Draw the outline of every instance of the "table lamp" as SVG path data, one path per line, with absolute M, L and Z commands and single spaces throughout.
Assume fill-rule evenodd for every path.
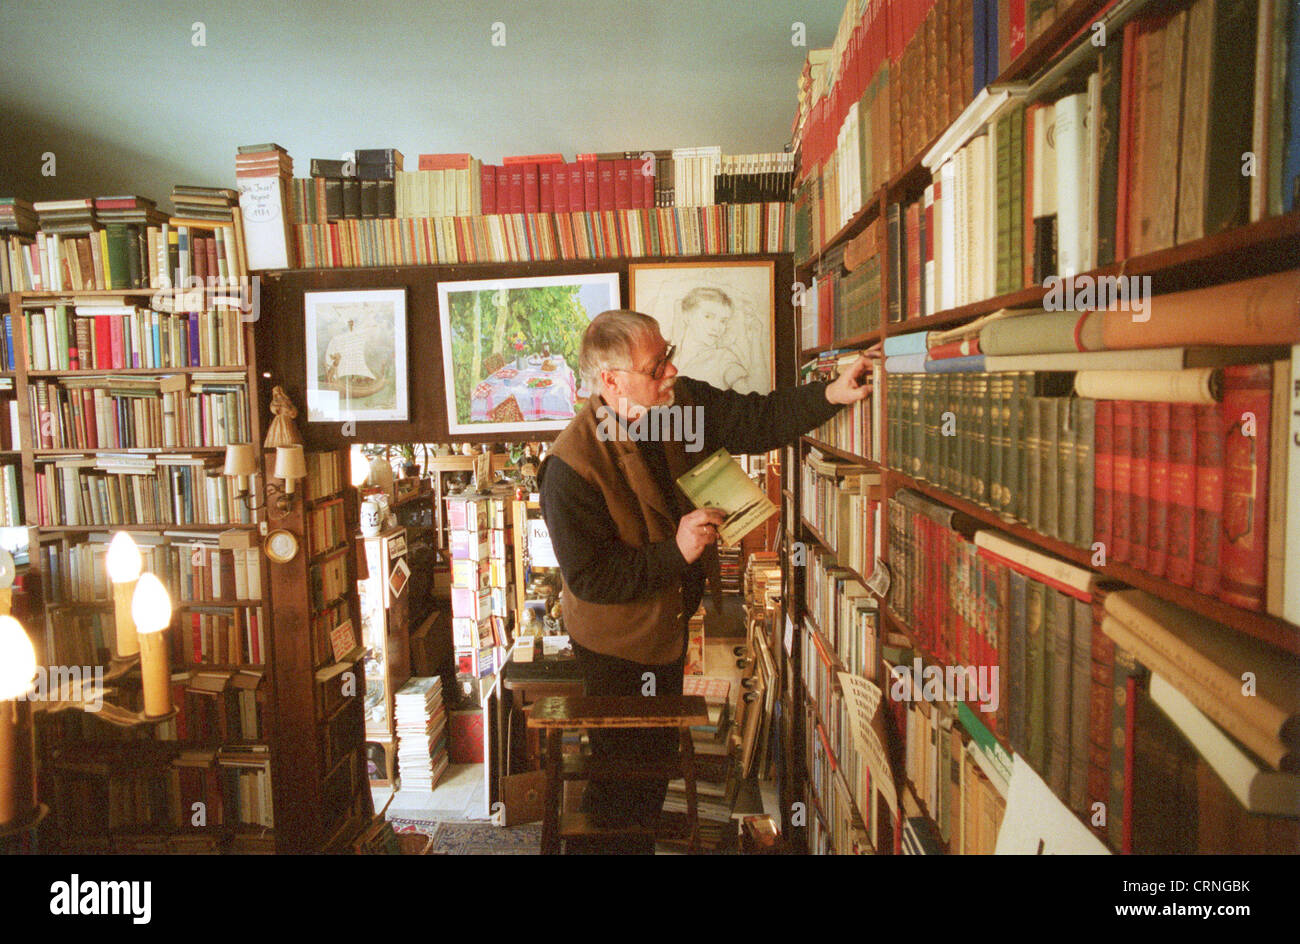
M 31 703 L 24 697 L 31 689 L 36 673 L 36 657 L 31 641 L 19 623 L 9 615 L 0 616 L 0 828 L 22 820 L 36 808 L 33 730 L 31 722 Z
M 169 714 L 172 710 L 168 651 L 165 631 L 171 623 L 172 605 L 165 587 L 155 575 L 147 573 L 139 578 L 132 601 L 131 612 L 138 633 L 142 681 L 144 693 L 144 712 L 147 717 L 157 717 Z
M 109 579 L 113 585 L 117 650 L 119 657 L 131 657 L 141 652 L 135 623 L 132 616 L 132 600 L 142 568 L 142 558 L 139 550 L 129 533 L 120 530 L 114 536 L 109 546 L 106 561 Z

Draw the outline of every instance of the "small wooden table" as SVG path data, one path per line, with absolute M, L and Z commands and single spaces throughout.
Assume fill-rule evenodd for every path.
M 581 813 L 560 815 L 561 786 L 564 780 L 587 780 L 594 776 L 612 780 L 671 779 L 680 776 L 685 780 L 690 851 L 695 852 L 700 841 L 691 725 L 708 724 L 707 704 L 701 696 L 572 696 L 541 698 L 528 715 L 527 726 L 546 731 L 546 789 L 541 848 L 542 854 L 558 854 L 562 837 L 588 837 L 623 836 L 647 832 L 642 828 L 600 828 Z M 605 761 L 590 757 L 561 757 L 562 732 L 572 729 L 616 729 L 621 728 L 678 728 L 680 749 L 676 756 L 648 761 Z

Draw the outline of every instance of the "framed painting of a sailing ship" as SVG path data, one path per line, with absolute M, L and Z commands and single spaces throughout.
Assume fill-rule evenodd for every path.
M 383 290 L 304 292 L 306 334 L 308 422 L 408 420 L 406 305 L 406 289 Z
M 620 307 L 619 273 L 597 273 L 438 283 L 438 294 L 449 432 L 454 435 L 472 433 L 510 434 L 562 429 L 584 405 L 589 393 L 579 373 L 578 354 L 589 321 L 604 310 Z

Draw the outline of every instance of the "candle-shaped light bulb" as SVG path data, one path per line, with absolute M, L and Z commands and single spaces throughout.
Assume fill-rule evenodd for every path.
M 368 459 L 359 449 L 354 447 L 350 454 L 350 474 L 351 484 L 358 489 L 366 484 L 370 475 L 370 464 Z
M 169 714 L 172 710 L 167 636 L 164 631 L 170 624 L 172 616 L 172 604 L 166 589 L 156 576 L 146 573 L 137 582 L 132 604 L 132 614 L 139 636 L 141 670 L 144 693 L 144 708 L 146 716 L 155 717 Z
M 22 819 L 32 811 L 36 804 L 35 796 L 34 753 L 30 703 L 19 698 L 30 691 L 36 672 L 36 656 L 30 639 L 19 623 L 10 616 L 0 616 L 0 827 Z
M 106 561 L 109 579 L 113 586 L 115 608 L 116 646 L 118 655 L 124 657 L 134 656 L 141 650 L 131 610 L 131 603 L 136 584 L 142 569 L 142 558 L 139 550 L 129 533 L 120 530 L 114 536 L 109 546 Z

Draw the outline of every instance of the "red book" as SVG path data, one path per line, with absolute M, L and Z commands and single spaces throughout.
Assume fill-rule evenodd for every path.
M 598 161 L 596 164 L 598 176 L 599 199 L 598 207 L 601 211 L 612 210 L 616 208 L 616 184 L 615 177 L 617 164 L 613 161 Z
M 112 331 L 111 320 L 109 316 L 101 315 L 93 318 L 95 332 L 94 336 L 93 367 L 97 369 L 105 369 L 116 366 L 110 362 L 112 350 Z
M 538 202 L 537 211 L 544 213 L 551 213 L 556 212 L 555 197 L 555 164 L 544 164 L 539 166 L 537 170 L 538 184 Z
M 934 360 L 976 355 L 980 353 L 979 341 L 978 337 L 972 337 L 965 339 L 951 342 L 931 348 L 927 352 L 928 359 Z
M 537 165 L 542 164 L 563 163 L 563 156 L 557 153 L 546 154 L 518 155 L 503 157 L 503 165 L 523 165 L 532 164 Z
M 553 194 L 553 213 L 566 213 L 570 211 L 569 192 L 569 173 L 567 165 L 561 164 L 550 165 Z
M 628 159 L 621 159 L 611 162 L 614 166 L 614 208 L 622 210 L 633 208 L 633 176 L 636 166 L 636 162 Z
M 1192 587 L 1194 580 L 1197 457 L 1196 448 L 1196 411 L 1193 405 L 1181 403 L 1170 405 L 1169 465 L 1168 470 L 1168 526 L 1166 540 L 1167 561 L 1166 574 L 1169 580 L 1184 587 Z
M 439 154 L 420 154 L 418 160 L 418 170 L 425 171 L 453 169 L 469 169 L 472 165 L 472 156 L 467 153 L 449 153 Z
M 1224 486 L 1224 427 L 1220 405 L 1196 406 L 1196 506 L 1194 530 L 1194 588 L 1201 593 L 1213 596 L 1218 590 L 1220 565 L 1219 556 L 1223 514 Z
M 639 208 L 646 209 L 653 209 L 656 204 L 656 164 L 652 158 L 647 165 L 643 162 L 638 162 L 638 173 L 642 182 L 642 190 Z
M 483 164 L 480 168 L 481 198 L 481 208 L 484 215 L 497 214 L 497 168 L 493 165 Z
M 1156 578 L 1164 576 L 1168 562 L 1168 543 L 1170 488 L 1170 458 L 1172 410 L 1170 403 L 1151 403 L 1150 463 L 1148 537 L 1148 573 Z
M 1129 561 L 1131 556 L 1131 519 L 1133 410 L 1131 401 L 1114 401 L 1113 462 L 1112 492 L 1113 554 L 1108 559 L 1124 562 Z
M 540 201 L 539 168 L 537 164 L 522 164 L 523 176 L 523 213 L 539 213 Z
M 1226 603 L 1253 610 L 1263 610 L 1267 564 L 1267 523 L 1271 413 L 1272 365 L 1266 364 L 1228 366 L 1224 370 L 1224 396 L 1221 406 L 1225 434 L 1221 562 L 1222 574 L 1218 595 Z
M 1132 446 L 1130 520 L 1129 525 L 1131 534 L 1130 549 L 1130 563 L 1140 569 L 1147 570 L 1149 557 L 1149 522 L 1151 414 L 1151 403 L 1144 401 L 1134 401 L 1132 405 Z
M 124 353 L 123 343 L 122 322 L 120 318 L 116 316 L 105 317 L 109 324 L 110 352 L 110 365 L 114 368 L 124 368 L 130 366 L 124 363 L 123 359 Z
M 506 168 L 509 174 L 509 213 L 514 214 L 520 214 L 524 212 L 524 165 L 516 164 Z
M 567 165 L 568 181 L 568 199 L 570 212 L 579 212 L 587 209 L 585 198 L 584 175 L 584 163 L 576 162 Z
M 1006 63 L 999 63 L 1002 72 L 1023 53 L 1026 45 L 1025 0 L 1009 0 L 1009 47 L 1008 51 L 1010 62 Z
M 920 317 L 920 279 L 921 273 L 920 250 L 920 201 L 913 201 L 904 208 L 904 224 L 906 244 L 906 310 L 904 314 L 906 318 Z
M 594 212 L 601 208 L 599 198 L 599 162 L 594 159 L 580 162 L 583 182 L 584 208 L 585 212 Z

